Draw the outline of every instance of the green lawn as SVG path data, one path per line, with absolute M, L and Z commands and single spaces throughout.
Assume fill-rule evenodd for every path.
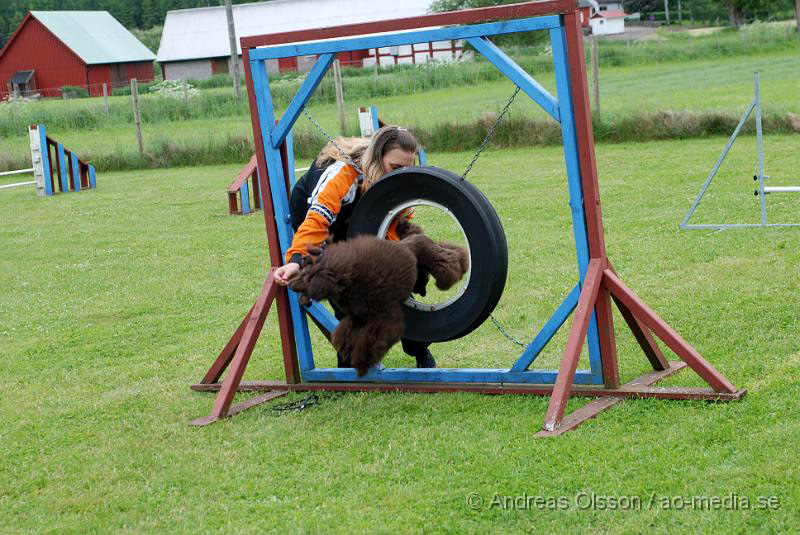
M 608 118 L 662 110 L 724 111 L 736 117 L 742 114 L 753 98 L 753 70 L 762 72 L 762 101 L 765 114 L 783 114 L 789 111 L 800 114 L 800 63 L 795 52 L 774 52 L 767 55 L 756 55 L 712 60 L 602 68 L 600 73 L 602 114 Z M 498 113 L 512 93 L 513 84 L 505 82 L 484 82 L 479 85 L 435 90 L 400 96 L 369 98 L 345 94 L 350 128 L 357 128 L 356 108 L 374 103 L 385 120 L 403 125 L 430 127 L 442 121 L 470 122 L 481 117 Z M 143 124 L 145 146 L 156 153 L 158 141 L 166 140 L 191 146 L 204 146 L 231 135 L 252 139 L 251 121 L 248 115 L 234 115 L 225 117 Z M 72 131 L 54 128 L 48 130 L 48 134 L 87 157 L 112 154 L 135 154 L 138 149 L 133 124 L 119 124 L 101 129 Z M 339 133 L 338 118 L 335 103 L 312 100 L 308 111 L 332 136 Z M 27 135 L 5 138 L 0 147 L 0 164 L 5 156 L 23 164 L 29 156 Z M 511 108 L 510 115 L 527 115 L 543 118 L 545 113 L 528 99 L 520 97 Z M 44 103 L 49 106 L 101 106 L 101 99 L 66 102 Z M 536 78 L 555 94 L 552 73 L 543 73 Z M 297 132 L 313 129 L 308 120 L 301 116 L 296 126 Z M 146 94 L 143 99 L 156 97 Z M 130 97 L 112 97 L 118 100 Z
M 375 394 L 323 396 L 319 405 L 302 413 L 276 414 L 267 404 L 207 428 L 188 427 L 189 420 L 208 413 L 214 397 L 187 388 L 199 380 L 257 295 L 267 270 L 262 216 L 228 217 L 225 190 L 239 165 L 98 174 L 98 190 L 38 199 L 30 187 L 0 190 L 0 244 L 0 369 L 7 389 L 0 403 L 0 530 L 5 533 L 362 533 L 792 533 L 800 521 L 796 444 L 800 441 L 800 357 L 797 266 L 800 261 L 800 228 L 680 232 L 677 226 L 725 142 L 720 139 L 597 146 L 608 251 L 620 276 L 737 386 L 749 390 L 744 400 L 730 404 L 629 400 L 558 439 L 533 439 L 547 408 L 547 399 L 518 396 Z M 510 278 L 495 314 L 515 336 L 529 341 L 577 279 L 560 147 L 486 152 L 470 175 L 500 213 L 509 242 Z M 739 222 L 758 213 L 751 179 L 756 161 L 752 145 L 737 146 L 695 217 Z M 441 366 L 508 367 L 520 352 L 487 323 L 468 337 L 432 348 Z M 772 496 L 777 508 L 760 510 L 668 510 L 662 500 L 733 495 L 750 499 Z M 270 315 L 245 379 L 283 378 L 275 317 Z M 766 136 L 767 174 L 796 179 L 797 136 Z M 646 373 L 648 363 L 616 317 L 622 380 Z M 564 510 L 516 510 L 490 506 L 495 495 L 565 497 Z M 588 497 L 581 493 L 642 499 L 634 510 L 581 509 Z M 431 163 L 462 171 L 471 154 L 431 154 Z M 800 198 L 777 201 L 776 218 L 800 221 Z M 537 363 L 556 367 L 566 337 L 561 332 Z M 384 362 L 391 366 L 411 366 L 412 360 L 395 349 Z M 693 386 L 702 383 L 687 370 L 667 383 Z M 483 496 L 483 505 L 475 511 L 465 504 L 471 492 Z M 333 350 L 323 349 L 318 360 L 332 365 Z

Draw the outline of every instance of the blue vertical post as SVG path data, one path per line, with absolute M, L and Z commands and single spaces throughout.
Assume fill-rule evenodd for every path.
M 74 152 L 71 155 L 71 163 L 73 182 L 73 190 L 78 193 L 81 189 L 80 176 L 80 167 L 78 159 Z
M 557 94 L 562 131 L 562 140 L 564 149 L 573 226 L 579 267 L 579 279 L 582 288 L 589 262 L 589 252 L 579 160 L 580 156 L 577 141 L 572 102 L 565 34 L 563 28 L 553 28 L 550 33 L 557 89 Z M 599 335 L 595 311 L 593 311 L 587 333 L 587 342 L 589 353 L 590 366 L 597 384 L 602 383 L 602 367 L 600 356 Z
M 273 106 L 265 60 L 251 59 L 250 65 L 253 82 L 259 126 L 261 131 L 269 181 L 281 252 L 283 256 L 291 243 L 292 233 L 288 199 L 286 194 L 280 150 L 281 139 L 273 140 L 273 134 L 276 129 Z M 289 290 L 289 303 L 295 335 L 300 372 L 315 368 L 307 318 L 300 307 L 297 294 Z M 312 70 L 308 76 L 317 76 L 321 79 L 327 69 Z M 300 109 L 305 106 L 305 102 L 297 102 Z M 307 83 L 312 84 L 319 82 L 307 79 Z M 287 124 L 287 134 L 291 129 L 291 125 Z M 299 113 L 299 110 L 293 110 L 292 114 Z M 310 97 L 310 91 L 305 98 Z M 290 113 L 289 109 L 284 113 Z
M 286 144 L 286 148 L 288 164 L 287 167 L 289 170 L 289 176 L 290 186 L 293 187 L 296 182 L 296 173 L 294 172 L 295 166 L 295 160 L 293 146 L 293 138 L 291 130 L 290 130 L 287 135 L 285 140 Z
M 65 193 L 70 191 L 69 190 L 66 157 L 64 148 L 62 143 L 57 143 L 57 157 L 60 174 L 61 191 Z
M 420 148 L 418 152 L 420 165 L 424 165 L 423 166 L 427 165 L 427 156 L 426 152 L 424 148 Z
M 95 169 L 93 165 L 89 165 L 88 170 L 89 168 L 88 174 L 89 172 L 89 187 L 92 189 L 96 188 L 96 182 Z
M 378 113 L 377 109 L 375 105 L 371 105 L 369 109 L 370 109 L 370 115 L 372 120 L 373 126 L 373 132 L 377 132 L 380 128 L 379 124 Z
M 250 213 L 249 188 L 247 179 L 241 185 L 240 189 L 241 199 L 241 209 L 243 215 Z
M 48 195 L 53 195 L 54 191 L 53 178 L 51 173 L 49 151 L 49 147 L 47 143 L 46 129 L 44 124 L 38 124 L 37 128 L 39 133 L 40 141 L 40 148 L 45 194 Z

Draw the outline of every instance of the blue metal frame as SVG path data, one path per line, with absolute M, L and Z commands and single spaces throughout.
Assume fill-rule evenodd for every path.
M 407 32 L 250 49 L 248 67 L 252 76 L 257 115 L 270 183 L 281 251 L 285 254 L 293 238 L 280 146 L 286 139 L 288 147 L 287 169 L 295 169 L 290 137 L 291 129 L 338 52 L 435 41 L 465 39 L 561 125 L 564 148 L 571 213 L 577 252 L 579 281 L 510 369 L 401 369 L 375 368 L 359 379 L 353 369 L 315 368 L 306 314 L 310 314 L 328 330 L 334 330 L 338 322 L 320 303 L 314 303 L 307 309 L 300 306 L 296 294 L 289 290 L 289 300 L 301 373 L 304 381 L 456 382 L 526 383 L 547 384 L 556 382 L 557 370 L 528 370 L 531 364 L 575 308 L 588 269 L 589 254 L 574 115 L 572 105 L 565 33 L 559 16 L 545 16 L 517 20 Z M 552 95 L 531 76 L 486 38 L 487 36 L 535 30 L 550 30 L 558 99 Z M 276 125 L 265 60 L 299 55 L 319 55 L 317 62 Z M 573 381 L 577 384 L 603 384 L 597 321 L 593 313 L 587 336 L 591 370 L 578 370 Z

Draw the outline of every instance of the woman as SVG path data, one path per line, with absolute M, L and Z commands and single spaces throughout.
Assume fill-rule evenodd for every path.
M 335 242 L 346 237 L 350 216 L 361 195 L 375 182 L 391 171 L 413 165 L 420 146 L 415 137 L 406 129 L 395 126 L 384 126 L 377 131 L 370 140 L 354 139 L 341 139 L 337 143 L 349 157 L 348 161 L 332 143 L 325 147 L 304 177 L 299 180 L 291 193 L 290 206 L 292 222 L 295 233 L 293 241 L 286 254 L 286 264 L 276 270 L 274 276 L 277 284 L 287 285 L 300 272 L 300 259 L 307 254 L 308 245 L 320 245 L 330 234 Z M 428 348 L 429 343 L 401 339 L 403 350 L 416 358 L 418 368 L 434 368 L 436 363 Z M 401 218 L 396 218 L 387 231 L 387 239 L 399 240 L 395 227 Z M 347 356 L 337 355 L 339 367 L 350 367 Z M 362 169 L 363 177 L 352 164 L 351 160 Z M 402 217 L 410 219 L 410 212 Z

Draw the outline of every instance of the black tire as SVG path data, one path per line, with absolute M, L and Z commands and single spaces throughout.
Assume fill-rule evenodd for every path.
M 473 185 L 450 171 L 430 166 L 417 166 L 395 171 L 387 175 L 370 188 L 357 203 L 349 225 L 348 238 L 363 234 L 377 235 L 388 213 L 398 207 L 418 199 L 434 202 L 449 209 L 464 230 L 471 254 L 471 272 L 468 286 L 456 301 L 439 310 L 425 311 L 404 305 L 406 325 L 405 338 L 423 342 L 438 342 L 456 339 L 465 336 L 483 323 L 498 303 L 505 285 L 508 267 L 507 243 L 500 219 L 487 198 Z

